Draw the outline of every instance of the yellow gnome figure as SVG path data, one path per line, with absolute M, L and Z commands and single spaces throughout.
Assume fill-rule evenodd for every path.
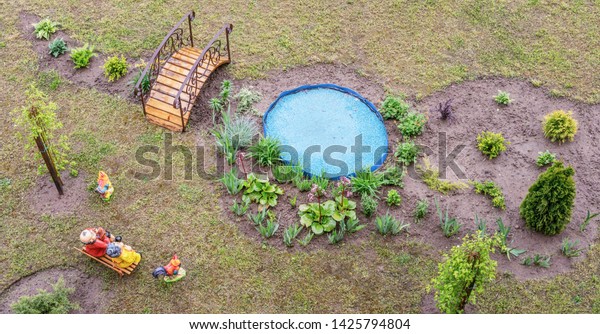
M 132 263 L 138 265 L 141 260 L 141 255 L 133 250 L 131 246 L 125 245 L 121 242 L 116 242 L 114 243 L 110 243 L 107 248 L 106 255 L 112 258 L 112 259 L 119 267 L 124 268 L 130 267 Z
M 114 189 L 106 173 L 102 171 L 100 171 L 98 175 L 98 176 L 96 192 L 98 192 L 102 198 L 106 201 L 110 200 L 110 198 L 114 190 Z

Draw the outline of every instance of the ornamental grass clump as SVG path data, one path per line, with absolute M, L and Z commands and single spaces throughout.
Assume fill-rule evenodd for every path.
M 572 116 L 573 112 L 571 111 L 566 112 L 562 110 L 557 110 L 545 116 L 542 124 L 545 137 L 549 139 L 553 142 L 563 143 L 568 140 L 573 141 L 578 129 L 578 122 Z
M 565 167 L 562 162 L 556 162 L 539 176 L 537 180 L 529 189 L 528 193 L 520 206 L 520 214 L 529 228 L 547 235 L 555 235 L 563 231 L 570 221 L 576 193 L 575 183 L 573 177 L 575 171 L 571 166 Z

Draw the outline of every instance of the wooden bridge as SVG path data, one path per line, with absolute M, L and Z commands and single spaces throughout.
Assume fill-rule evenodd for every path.
M 231 24 L 225 24 L 202 50 L 194 46 L 191 23 L 195 17 L 195 12 L 191 11 L 183 17 L 167 35 L 154 53 L 152 57 L 135 86 L 135 94 L 140 97 L 143 107 L 144 114 L 148 121 L 173 131 L 184 131 L 189 120 L 191 111 L 200 93 L 201 88 L 211 74 L 221 65 L 230 63 L 231 59 L 229 44 L 229 35 L 233 28 Z M 186 20 L 189 30 L 181 27 Z

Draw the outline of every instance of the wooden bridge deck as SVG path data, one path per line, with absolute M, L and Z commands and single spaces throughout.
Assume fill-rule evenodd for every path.
M 145 107 L 146 117 L 150 122 L 174 131 L 183 131 L 189 120 L 190 112 L 185 113 L 183 123 L 181 120 L 181 114 L 180 109 L 173 106 L 175 98 L 181 86 L 192 67 L 197 60 L 202 54 L 202 50 L 192 47 L 185 47 L 174 53 L 166 62 L 160 71 L 155 83 L 152 87 Z M 229 62 L 228 57 L 221 57 L 216 65 L 206 62 L 199 65 L 201 71 L 206 70 L 206 75 L 201 77 L 199 85 L 201 87 L 213 71 L 220 66 Z M 181 108 L 186 111 L 189 105 L 193 105 L 198 96 L 191 96 L 185 93 L 185 88 L 181 95 Z

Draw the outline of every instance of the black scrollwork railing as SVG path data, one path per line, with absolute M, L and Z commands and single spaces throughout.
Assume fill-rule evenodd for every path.
M 193 38 L 191 24 L 195 17 L 195 12 L 191 11 L 183 16 L 179 22 L 173 27 L 163 40 L 149 61 L 146 67 L 140 76 L 134 88 L 134 94 L 140 97 L 145 113 L 145 102 L 152 87 L 158 76 L 160 71 L 169 58 L 178 50 L 185 46 L 193 46 Z M 188 30 L 180 26 L 187 20 L 188 24 Z
M 229 44 L 229 35 L 234 27 L 230 24 L 225 24 L 214 36 L 204 49 L 201 54 L 192 67 L 182 84 L 173 102 L 173 107 L 180 109 L 182 118 L 186 113 L 190 111 L 193 106 L 190 102 L 182 106 L 181 99 L 181 94 L 184 93 L 190 97 L 194 97 L 198 96 L 202 85 L 211 72 L 211 64 L 213 68 L 220 64 L 223 59 L 228 64 L 231 60 Z M 223 32 L 225 39 L 223 42 Z

